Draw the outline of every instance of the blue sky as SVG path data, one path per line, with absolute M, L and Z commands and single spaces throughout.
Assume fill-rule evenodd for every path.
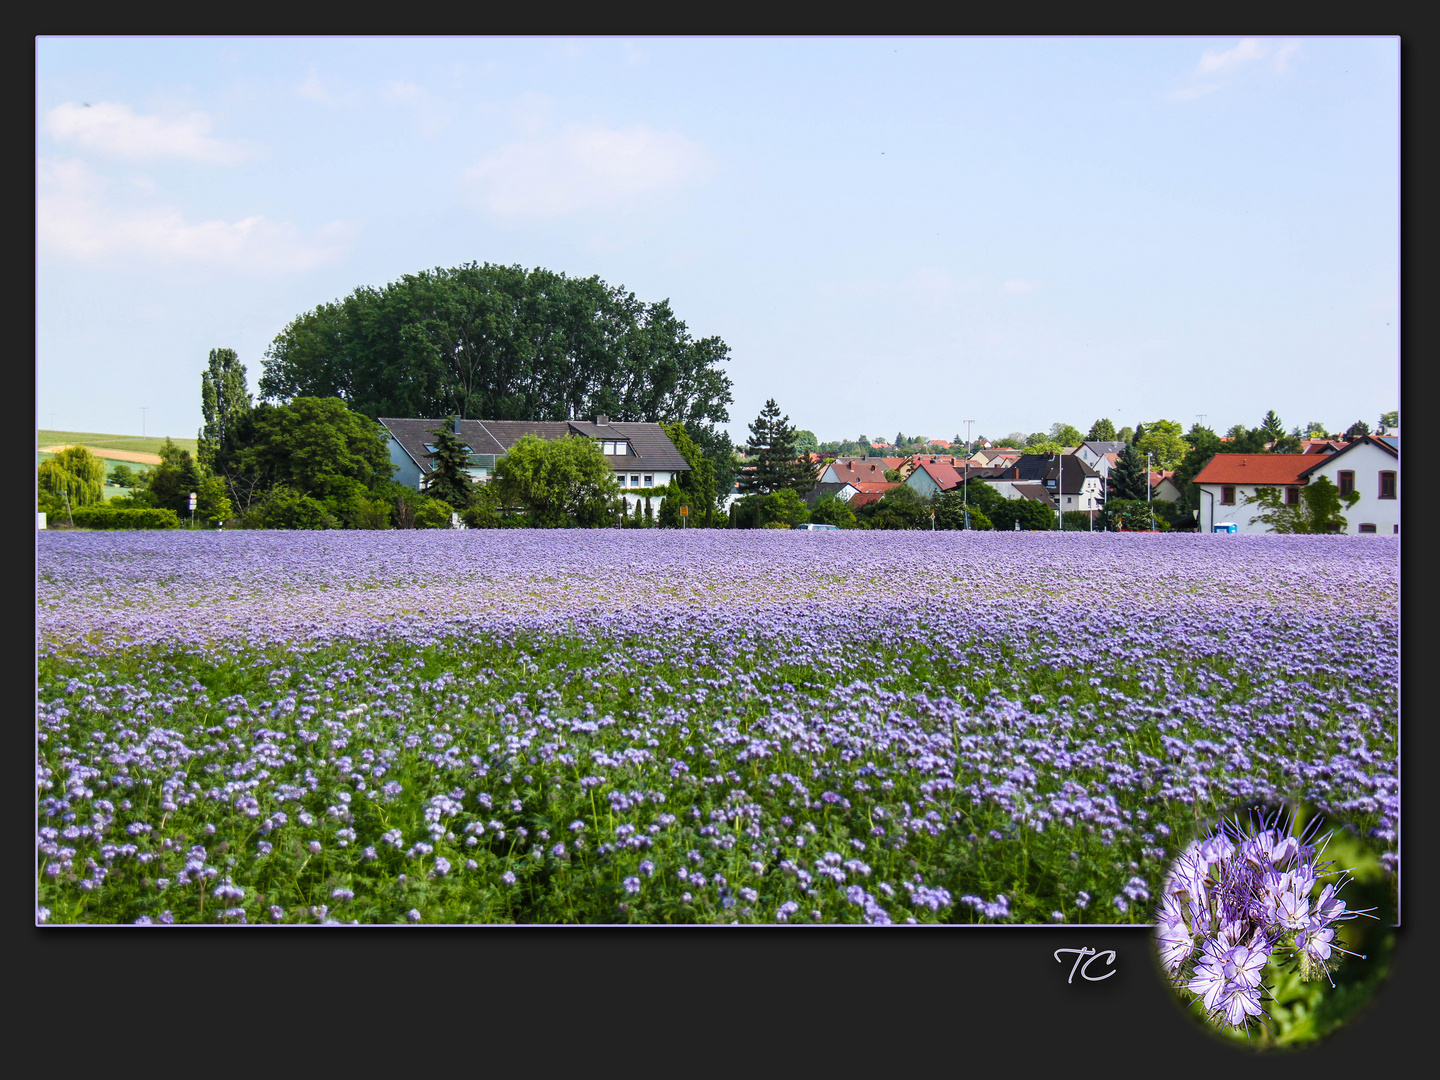
M 1399 47 L 1397 38 L 330 38 L 39 38 L 36 47 L 36 426 L 193 437 L 201 422 L 199 384 L 210 348 L 236 348 L 255 389 L 265 348 L 290 320 L 318 305 L 420 270 L 475 261 L 539 267 L 622 286 L 649 302 L 667 298 L 695 337 L 718 335 L 731 347 L 731 432 L 740 443 L 767 398 L 822 439 L 964 434 L 999 436 L 1110 417 L 1119 426 L 1162 418 L 1226 429 L 1275 409 L 1288 427 L 1315 419 L 1338 429 L 1399 406 Z

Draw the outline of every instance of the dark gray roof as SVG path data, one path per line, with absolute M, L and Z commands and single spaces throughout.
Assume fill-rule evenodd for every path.
M 1014 488 L 1015 493 L 1023 498 L 1045 503 L 1053 508 L 1056 505 L 1050 493 L 1042 484 L 1022 483 L 1015 483 Z
M 807 494 L 802 497 L 807 506 L 813 507 L 818 500 L 828 495 L 835 495 L 847 488 L 853 486 L 847 482 L 826 482 L 816 484 Z
M 1099 475 L 1093 467 L 1074 455 L 1028 454 L 1022 456 L 1012 467 L 1018 471 L 1017 479 L 1028 481 L 1054 480 L 1061 469 L 1061 494 L 1080 494 L 1086 478 Z
M 614 469 L 621 470 L 688 471 L 690 467 L 658 423 L 622 422 L 599 425 L 583 421 L 559 421 L 555 422 L 471 420 L 458 420 L 459 434 L 474 454 L 503 455 L 515 441 L 528 434 L 550 440 L 579 434 L 597 440 L 625 440 L 635 453 L 622 456 L 606 456 Z M 379 421 L 425 473 L 430 471 L 431 465 L 425 443 L 433 443 L 433 430 L 444 425 L 444 419 L 383 418 Z
M 1122 452 L 1127 444 L 1123 441 L 1087 441 L 1082 444 L 1099 455 Z

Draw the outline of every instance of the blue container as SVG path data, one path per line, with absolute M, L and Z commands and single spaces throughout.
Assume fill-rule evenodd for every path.
M 1226 523 L 1222 524 L 1214 525 L 1212 529 L 1213 533 L 1234 534 L 1238 532 L 1238 523 Z

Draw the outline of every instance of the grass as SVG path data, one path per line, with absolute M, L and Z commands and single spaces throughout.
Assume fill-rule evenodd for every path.
M 41 429 L 37 433 L 37 447 L 64 444 L 83 444 L 93 449 L 108 449 L 158 454 L 167 436 L 140 436 Z M 171 436 L 171 441 L 180 448 L 188 451 L 194 456 L 198 451 L 198 440 L 194 438 L 178 438 Z

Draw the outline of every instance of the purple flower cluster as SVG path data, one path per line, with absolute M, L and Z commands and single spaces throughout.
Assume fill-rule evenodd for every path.
M 1346 878 L 1321 885 L 1321 878 L 1336 874 L 1329 863 L 1316 861 L 1328 835 L 1312 841 L 1294 835 L 1277 810 L 1269 819 L 1252 820 L 1249 830 L 1229 821 L 1189 845 L 1175 861 L 1164 887 L 1157 916 L 1156 941 L 1162 964 L 1177 985 L 1199 1001 L 1209 1019 L 1238 1028 L 1262 1014 L 1263 977 L 1272 957 L 1296 960 L 1302 979 L 1328 978 L 1335 952 L 1347 952 L 1335 941 L 1336 924 L 1366 912 L 1348 910 L 1337 894 Z

